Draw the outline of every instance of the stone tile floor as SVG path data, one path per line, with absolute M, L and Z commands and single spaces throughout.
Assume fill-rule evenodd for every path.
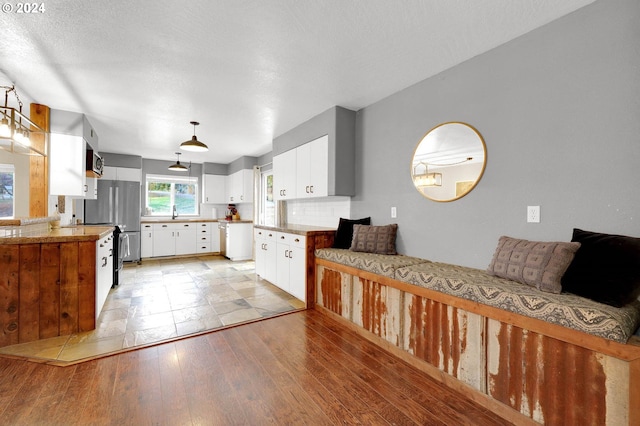
M 121 285 L 111 290 L 100 316 L 95 330 L 0 348 L 0 353 L 60 364 L 71 363 L 128 350 L 223 327 L 269 317 L 304 308 L 304 303 L 271 284 L 256 277 L 253 261 L 232 262 L 224 257 L 211 255 L 198 257 L 144 260 L 141 264 L 127 264 L 122 272 Z

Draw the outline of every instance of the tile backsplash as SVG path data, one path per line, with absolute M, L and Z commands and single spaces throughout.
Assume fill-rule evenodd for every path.
M 319 199 L 295 200 L 287 201 L 287 224 L 305 225 L 337 228 L 340 218 L 350 218 L 350 197 L 340 197 L 336 196 Z

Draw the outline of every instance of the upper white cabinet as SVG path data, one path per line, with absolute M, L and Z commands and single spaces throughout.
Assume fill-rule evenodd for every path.
M 355 196 L 355 120 L 356 112 L 339 107 L 333 107 L 273 140 L 274 199 L 281 200 L 334 196 Z
M 49 161 L 49 193 L 52 195 L 63 195 L 77 197 L 84 197 L 88 190 L 86 183 L 86 143 L 82 136 L 78 136 L 63 134 L 51 133 L 50 138 Z
M 141 169 L 121 167 L 105 166 L 104 165 L 102 179 L 110 180 L 125 181 L 141 182 L 142 176 Z
M 273 161 L 274 173 L 274 185 L 275 199 L 280 200 L 319 197 L 325 197 L 329 195 L 329 149 L 328 134 L 317 139 L 274 157 Z
M 274 183 L 274 199 L 279 200 L 296 199 L 296 185 L 297 181 L 296 174 L 297 169 L 296 165 L 297 157 L 295 148 L 273 157 Z
M 226 202 L 231 203 L 242 203 L 253 202 L 253 171 L 250 169 L 244 169 L 227 176 L 227 198 Z
M 87 170 L 86 157 L 88 149 L 97 150 L 98 136 L 84 114 L 66 111 L 54 110 L 52 108 L 50 115 L 49 177 L 49 194 L 54 195 L 64 195 L 74 197 L 93 198 L 97 196 L 95 181 L 93 177 L 87 178 Z
M 301 146 L 296 149 L 296 194 L 297 198 L 325 197 L 329 195 L 328 192 L 328 135 L 322 137 Z
M 227 176 L 222 175 L 203 174 L 203 196 L 202 203 L 223 204 L 227 203 L 227 195 L 226 186 Z

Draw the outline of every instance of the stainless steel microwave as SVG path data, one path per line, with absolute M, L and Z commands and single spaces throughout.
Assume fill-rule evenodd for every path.
M 102 157 L 98 153 L 93 150 L 89 149 L 87 152 L 86 164 L 87 174 L 88 175 L 96 177 L 101 177 L 103 173 L 103 168 L 104 166 Z

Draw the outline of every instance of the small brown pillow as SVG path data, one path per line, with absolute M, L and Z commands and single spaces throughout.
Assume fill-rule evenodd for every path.
M 490 275 L 509 279 L 535 287 L 542 291 L 554 293 L 562 292 L 561 280 L 581 244 L 573 242 L 537 242 L 501 236 L 492 260 L 487 270 Z
M 353 237 L 350 250 L 358 252 L 363 252 L 394 255 L 397 254 L 395 246 L 398 224 L 393 224 L 382 226 L 373 226 L 354 224 L 353 229 Z

